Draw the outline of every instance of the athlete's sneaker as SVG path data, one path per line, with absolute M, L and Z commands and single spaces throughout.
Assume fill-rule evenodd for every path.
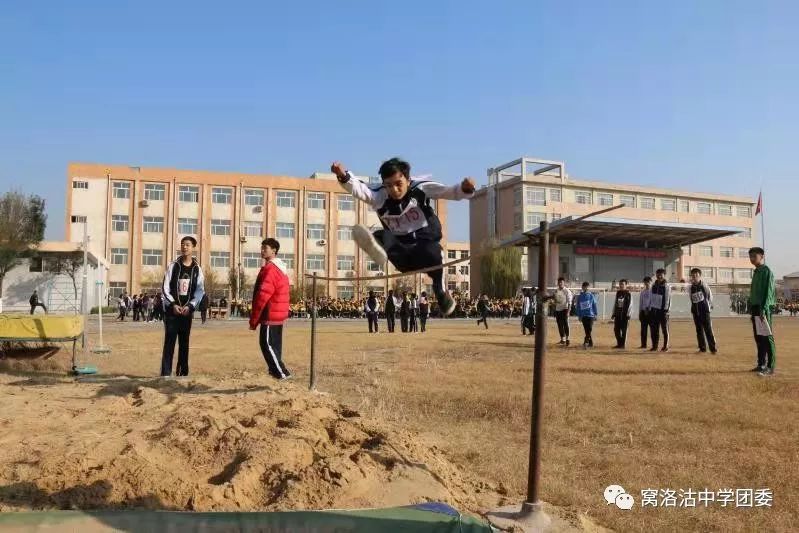
M 354 225 L 352 232 L 353 238 L 359 247 L 375 262 L 383 269 L 387 261 L 387 255 L 384 249 L 369 230 L 363 225 Z
M 752 372 L 756 372 L 758 373 L 764 370 L 765 367 L 757 366 L 749 370 Z
M 758 373 L 759 376 L 768 376 L 773 375 L 774 371 L 772 368 L 767 368 L 769 367 L 765 368 L 759 372 Z
M 456 306 L 456 303 L 447 290 L 438 297 L 438 304 L 443 316 L 449 316 L 454 310 Z M 479 320 L 478 323 L 479 326 Z

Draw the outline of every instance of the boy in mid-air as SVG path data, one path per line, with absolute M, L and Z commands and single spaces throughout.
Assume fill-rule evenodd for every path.
M 411 168 L 408 163 L 397 158 L 392 158 L 382 164 L 379 171 L 383 184 L 371 186 L 358 179 L 339 162 L 333 163 L 331 170 L 347 192 L 372 206 L 379 216 L 383 229 L 372 233 L 364 225 L 356 225 L 353 229 L 353 239 L 379 266 L 390 261 L 401 273 L 443 265 L 440 242 L 442 237 L 441 224 L 429 201 L 437 199 L 460 200 L 471 198 L 475 189 L 475 182 L 470 178 L 465 178 L 459 185 L 449 186 L 427 180 L 411 178 Z M 443 285 L 443 269 L 439 268 L 428 273 L 432 280 L 434 292 L 443 315 L 450 315 L 455 307 L 455 302 Z

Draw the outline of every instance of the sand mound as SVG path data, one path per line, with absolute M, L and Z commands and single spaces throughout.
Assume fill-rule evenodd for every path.
M 245 375 L 224 380 L 205 378 L 185 380 L 123 379 L 76 382 L 60 378 L 23 378 L 0 374 L 0 385 L 5 391 L 0 422 L 0 446 L 5 460 L 0 464 L 0 510 L 59 508 L 65 509 L 134 508 L 186 510 L 279 510 L 392 506 L 435 500 L 477 512 L 504 502 L 492 487 L 461 472 L 436 448 L 419 437 L 364 418 L 329 397 L 306 392 L 297 384 L 278 384 L 264 377 Z

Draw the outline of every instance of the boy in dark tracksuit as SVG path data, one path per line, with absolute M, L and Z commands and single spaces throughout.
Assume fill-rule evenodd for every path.
M 365 306 L 365 312 L 367 317 L 369 333 L 378 333 L 378 303 L 373 291 L 369 291 Z
M 632 308 L 631 303 L 632 298 L 630 293 L 627 289 L 627 279 L 621 279 L 619 282 L 619 289 L 616 294 L 613 313 L 614 327 L 614 332 L 617 344 L 614 348 L 619 349 L 625 348 L 628 326 Z
M 429 314 L 430 307 L 426 292 L 423 291 L 419 300 L 419 316 L 421 329 L 421 333 L 426 331 L 426 324 Z
M 395 328 L 396 308 L 396 304 L 393 293 L 393 290 L 389 290 L 386 299 L 384 309 L 387 322 L 387 328 L 389 333 L 393 333 Z
M 752 370 L 758 372 L 760 376 L 769 376 L 774 373 L 776 356 L 776 348 L 773 333 L 772 310 L 776 302 L 776 287 L 773 273 L 765 263 L 764 250 L 758 246 L 749 250 L 750 262 L 756 267 L 753 276 L 750 290 L 749 305 L 752 318 L 754 336 L 757 347 L 757 366 Z M 769 335 L 758 335 L 756 321 L 763 320 L 768 325 Z
M 701 279 L 702 273 L 699 268 L 693 268 L 690 272 L 692 282 L 690 288 L 691 310 L 696 330 L 699 351 L 703 353 L 707 351 L 708 347 L 713 354 L 717 354 L 717 348 L 712 326 L 711 318 L 712 300 L 712 293 L 708 285 Z
M 670 296 L 671 288 L 665 279 L 665 269 L 658 269 L 656 273 L 656 280 L 652 288 L 651 319 L 650 327 L 652 328 L 652 347 L 650 351 L 657 351 L 659 342 L 660 333 L 663 332 L 663 343 L 662 352 L 669 352 L 669 322 Z
M 478 301 L 477 308 L 479 315 L 480 313 L 481 318 L 476 321 L 478 326 L 481 322 L 485 325 L 485 329 L 488 329 L 487 320 L 490 311 L 490 307 L 487 295 L 485 295 Z
M 401 332 L 409 332 L 410 303 L 407 293 L 403 293 L 402 298 L 402 302 L 400 308 Z
M 443 265 L 440 242 L 442 238 L 441 224 L 430 202 L 436 199 L 461 200 L 471 198 L 475 189 L 475 181 L 468 177 L 453 187 L 430 181 L 411 177 L 409 163 L 393 157 L 381 165 L 379 171 L 382 181 L 381 185 L 368 185 L 346 170 L 341 163 L 335 163 L 330 167 L 345 190 L 360 200 L 367 203 L 376 210 L 384 229 L 372 233 L 363 225 L 353 226 L 353 237 L 359 247 L 367 253 L 373 261 L 382 266 L 389 260 L 401 273 Z M 448 316 L 455 309 L 455 301 L 443 285 L 443 267 L 428 273 L 433 282 L 433 290 L 443 315 Z
M 640 348 L 645 349 L 647 348 L 648 331 L 653 329 L 650 324 L 651 320 L 651 298 L 652 294 L 651 289 L 651 277 L 647 276 L 643 278 L 644 287 L 639 296 L 639 320 L 641 328 L 641 344 Z
M 521 320 L 522 334 L 526 335 L 528 330 L 531 337 L 535 332 L 535 324 L 536 302 L 534 289 L 525 288 L 523 291 L 522 316 Z

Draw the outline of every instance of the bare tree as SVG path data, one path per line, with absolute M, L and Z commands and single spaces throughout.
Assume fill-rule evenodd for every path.
M 46 224 L 45 201 L 38 196 L 34 195 L 27 197 L 20 193 L 12 191 L 4 194 L 0 198 L 0 297 L 2 297 L 2 286 L 6 274 L 19 264 L 22 258 L 30 256 L 32 247 L 38 244 L 43 238 Z

